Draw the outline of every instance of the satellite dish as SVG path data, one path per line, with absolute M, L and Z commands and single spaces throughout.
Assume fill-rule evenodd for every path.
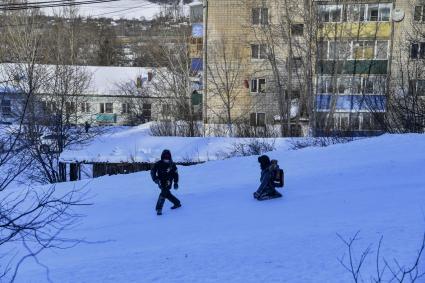
M 393 21 L 397 22 L 401 22 L 404 18 L 405 17 L 405 13 L 401 8 L 397 8 L 393 10 L 392 17 Z

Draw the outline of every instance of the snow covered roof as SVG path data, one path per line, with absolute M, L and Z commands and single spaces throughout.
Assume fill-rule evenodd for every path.
M 127 19 L 138 19 L 142 18 L 151 19 L 161 12 L 161 5 L 147 1 L 141 0 L 122 0 L 117 2 L 104 2 L 96 3 L 88 5 L 79 5 L 77 11 L 78 15 L 85 17 L 90 17 L 97 18 L 104 17 L 116 19 L 124 18 Z M 62 12 L 62 8 L 45 8 L 41 10 L 46 14 L 49 15 L 56 15 Z M 43 0 L 36 0 L 41 1 Z
M 148 73 L 155 73 L 158 69 L 153 68 L 131 67 L 100 66 L 99 66 L 70 66 L 86 73 L 90 78 L 90 82 L 88 87 L 83 94 L 98 95 L 121 95 L 125 93 L 120 88 L 120 84 L 129 83 L 136 85 L 137 78 L 141 79 L 144 84 L 148 79 Z M 14 81 L 11 78 L 15 77 L 19 71 L 25 73 L 26 68 L 24 64 L 8 64 L 0 64 L 0 81 Z M 41 69 L 52 69 L 56 67 L 55 65 L 35 65 Z M 12 88 L 13 82 L 3 86 Z M 40 92 L 45 92 L 47 91 L 40 90 Z
M 119 84 L 123 83 L 134 82 L 135 85 L 138 77 L 145 81 L 147 80 L 149 72 L 153 72 L 153 68 L 129 67 L 91 66 L 87 66 L 83 67 L 92 75 L 90 85 L 87 91 L 88 94 L 111 95 L 119 95 L 123 93 L 120 89 Z
M 85 145 L 80 148 L 65 151 L 61 155 L 60 159 L 64 162 L 107 162 L 111 163 L 132 162 L 146 162 L 150 163 L 158 160 L 163 150 L 167 149 L 171 150 L 174 162 L 199 162 L 211 160 L 222 159 L 225 154 L 233 150 L 233 144 L 249 140 L 248 139 L 219 137 L 159 137 L 150 135 L 150 122 L 144 125 L 133 127 L 115 127 L 112 131 L 97 138 L 89 145 Z M 287 139 L 281 138 L 274 140 L 276 148 L 282 149 L 288 147 Z

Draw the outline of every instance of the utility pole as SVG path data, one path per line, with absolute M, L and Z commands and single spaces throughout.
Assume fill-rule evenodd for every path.
M 208 62 L 208 11 L 208 0 L 203 0 L 203 123 L 204 121 L 203 134 L 205 137 L 206 133 L 206 125 L 208 124 L 207 111 L 207 103 L 208 89 L 207 85 L 208 81 L 208 74 L 207 70 Z

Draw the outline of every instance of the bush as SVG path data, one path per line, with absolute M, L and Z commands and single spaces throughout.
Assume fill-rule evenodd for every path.
M 292 139 L 290 142 L 290 149 L 295 150 L 302 149 L 308 147 L 326 147 L 330 145 L 338 144 L 343 143 L 347 143 L 352 141 L 356 139 L 352 137 L 344 137 L 332 136 L 330 137 L 316 137 L 310 138 Z
M 275 150 L 275 140 L 265 139 L 257 139 L 253 138 L 253 139 L 246 140 L 242 142 L 233 143 L 231 150 L 228 152 L 222 152 L 217 155 L 217 159 L 225 159 L 235 157 L 258 155 L 263 154 L 267 152 Z
M 202 136 L 202 127 L 201 123 L 197 122 L 192 123 L 184 121 L 160 121 L 158 122 L 153 122 L 150 127 L 151 134 L 154 136 L 181 136 L 185 137 Z

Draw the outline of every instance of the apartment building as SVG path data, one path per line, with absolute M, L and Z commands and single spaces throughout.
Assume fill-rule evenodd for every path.
M 369 135 L 381 133 L 394 115 L 401 92 L 424 96 L 423 65 L 425 48 L 424 29 L 425 13 L 424 0 L 376 1 L 303 1 L 207 0 L 208 16 L 204 23 L 208 28 L 203 39 L 208 41 L 207 66 L 204 71 L 206 82 L 204 103 L 208 103 L 205 111 L 209 123 L 225 123 L 226 113 L 234 121 L 241 120 L 248 121 L 251 126 L 262 127 L 269 125 L 290 126 L 290 135 L 323 135 L 331 133 Z M 232 93 L 223 96 L 233 103 L 228 103 L 220 93 Z

